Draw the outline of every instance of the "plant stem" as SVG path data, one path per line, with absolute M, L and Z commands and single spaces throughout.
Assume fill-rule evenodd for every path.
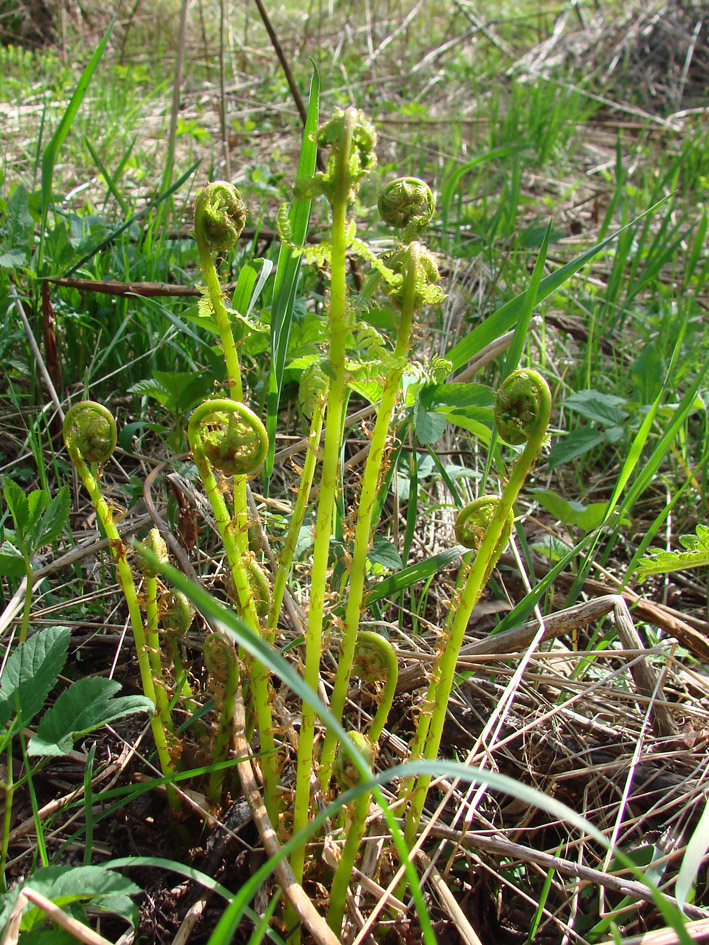
M 350 575 L 346 613 L 337 671 L 330 708 L 337 721 L 341 720 L 350 679 L 364 594 L 368 552 L 370 547 L 372 524 L 378 488 L 385 463 L 384 458 L 391 420 L 405 366 L 405 357 L 408 350 L 416 296 L 417 244 L 412 244 L 407 259 L 407 266 L 404 281 L 404 294 L 399 332 L 394 354 L 396 365 L 387 375 L 364 472 L 358 510 Z M 329 786 L 337 743 L 337 736 L 328 729 L 324 740 L 319 773 L 321 790 L 326 793 Z
M 339 143 L 336 187 L 332 203 L 333 210 L 329 323 L 329 369 L 330 377 L 323 453 L 321 489 L 319 494 L 315 532 L 309 613 L 306 633 L 305 682 L 315 692 L 318 687 L 323 623 L 333 511 L 338 482 L 338 471 L 342 422 L 346 388 L 345 359 L 347 328 L 346 250 L 347 202 L 350 185 L 348 163 L 352 145 L 353 113 L 349 109 L 345 114 L 342 137 Z M 308 703 L 303 703 L 299 741 L 293 823 L 293 835 L 307 825 L 310 803 L 310 779 L 312 770 L 315 724 L 315 712 Z M 302 880 L 305 854 L 302 846 L 291 857 L 291 866 L 298 881 Z
M 111 510 L 103 496 L 98 481 L 89 469 L 80 452 L 71 442 L 66 442 L 71 458 L 89 494 L 108 539 L 118 576 L 127 604 L 134 637 L 143 693 L 156 705 L 156 712 L 149 718 L 162 771 L 165 776 L 172 776 L 176 770 L 172 754 L 178 750 L 178 741 L 169 713 L 163 714 L 156 691 L 143 621 L 132 572 L 127 560 L 126 550 L 114 522 Z M 181 805 L 173 784 L 167 783 L 166 788 L 169 804 L 174 810 Z
M 195 412 L 188 426 L 188 435 L 193 457 L 212 508 L 225 551 L 242 615 L 255 634 L 260 636 L 260 626 L 249 578 L 246 561 L 237 543 L 235 527 L 205 452 L 198 428 L 198 416 Z M 249 660 L 249 668 L 263 756 L 263 769 L 265 804 L 273 823 L 277 823 L 277 797 L 278 779 L 277 760 L 270 704 L 268 672 L 259 662 Z M 230 739 L 226 734 L 232 727 L 234 699 L 239 686 L 238 665 L 235 661 L 230 669 L 221 716 L 220 726 L 222 734 L 218 735 L 214 758 L 215 762 L 225 759 L 216 755 L 217 746 L 225 758 Z M 217 773 L 223 778 L 224 770 Z
M 426 759 L 435 759 L 438 753 L 458 656 L 472 611 L 480 598 L 492 568 L 503 549 L 500 539 L 517 496 L 541 449 L 549 417 L 549 404 L 546 403 L 546 420 L 538 425 L 538 432 L 530 438 L 514 466 L 461 590 L 452 602 L 443 636 L 444 644 L 439 654 L 421 714 L 411 757 L 415 760 L 422 755 Z M 400 795 L 406 798 L 408 810 L 404 837 L 410 845 L 415 839 L 431 777 L 421 775 L 412 787 L 410 780 L 404 784 Z
M 273 644 L 286 586 L 290 575 L 297 541 L 307 507 L 316 467 L 324 414 L 324 401 L 318 398 L 314 409 L 300 484 L 284 544 L 280 556 L 272 593 L 271 603 L 266 624 L 266 639 Z

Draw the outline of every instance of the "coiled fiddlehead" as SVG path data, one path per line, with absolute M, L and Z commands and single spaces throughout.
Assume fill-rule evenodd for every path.
M 385 290 L 399 310 L 409 306 L 416 312 L 424 305 L 439 304 L 445 297 L 444 291 L 436 284 L 440 277 L 435 257 L 419 241 L 414 241 L 400 247 L 386 258 L 387 267 L 394 275 L 385 287 Z M 412 287 L 408 284 L 411 279 L 413 282 L 413 297 L 407 301 L 412 291 Z
M 493 496 L 483 496 L 474 500 L 461 509 L 456 518 L 454 528 L 457 541 L 466 548 L 477 550 L 481 546 L 499 503 L 499 497 Z M 509 540 L 514 522 L 514 513 L 510 510 L 496 550 L 502 551 Z
M 113 518 L 113 512 L 103 496 L 99 481 L 87 464 L 102 466 L 108 461 L 116 445 L 116 425 L 113 416 L 104 406 L 91 401 L 85 401 L 75 405 L 67 412 L 63 426 L 63 434 L 69 456 L 90 496 L 100 521 L 108 538 L 119 581 L 127 603 L 135 643 L 143 693 L 155 704 L 157 711 L 151 717 L 151 726 L 163 773 L 168 776 L 175 771 L 175 760 L 179 755 L 181 746 L 175 732 L 166 702 L 158 693 L 152 669 L 148 643 L 133 575 L 127 559 L 126 547 L 121 539 Z M 171 807 L 179 807 L 179 800 L 172 784 L 167 784 L 167 792 Z
M 394 698 L 398 676 L 398 665 L 395 652 L 390 642 L 380 634 L 372 631 L 359 631 L 352 668 L 352 674 L 367 682 L 383 682 L 383 687 L 377 711 L 369 731 L 369 739 L 375 746 L 383 729 Z
M 170 590 L 161 599 L 162 627 L 165 633 L 179 637 L 186 635 L 193 621 L 196 612 L 194 606 L 187 596 L 182 591 Z
M 361 779 L 361 775 L 348 754 L 343 751 L 338 751 L 333 768 L 334 775 L 339 785 L 344 791 L 357 785 Z M 362 755 L 370 767 L 374 758 L 374 748 L 368 736 L 358 731 L 351 731 L 347 733 L 357 749 Z
M 378 205 L 379 214 L 385 223 L 402 231 L 400 238 L 404 244 L 420 237 L 429 225 L 435 211 L 435 198 L 427 183 L 417 178 L 403 177 L 392 181 L 384 187 L 379 196 Z
M 234 246 L 245 225 L 247 217 L 247 209 L 238 189 L 230 183 L 223 181 L 214 181 L 199 193 L 195 201 L 195 228 L 196 238 L 200 247 L 206 248 L 211 255 L 222 255 Z
M 531 439 L 545 433 L 549 421 L 551 406 L 551 395 L 546 381 L 538 372 L 527 369 L 519 369 L 510 373 L 497 392 L 494 409 L 494 419 L 498 433 L 505 442 L 514 446 L 522 445 Z
M 117 431 L 114 417 L 106 407 L 93 401 L 83 401 L 72 406 L 65 416 L 63 427 L 64 440 L 72 461 L 76 465 L 75 456 L 80 456 L 86 463 L 104 465 L 112 455 L 117 441 Z
M 266 430 L 262 422 L 251 409 L 244 404 L 225 399 L 206 401 L 194 410 L 188 424 L 188 437 L 193 453 L 201 452 L 212 466 L 228 476 L 237 475 L 253 475 L 258 471 L 266 456 L 268 441 Z

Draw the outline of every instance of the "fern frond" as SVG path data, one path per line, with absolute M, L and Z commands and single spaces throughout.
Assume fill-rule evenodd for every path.
M 681 536 L 679 540 L 685 550 L 670 551 L 658 550 L 651 551 L 638 562 L 638 578 L 640 582 L 652 574 L 667 573 L 687 568 L 699 567 L 709 565 L 709 527 L 699 524 L 696 530 L 696 535 Z

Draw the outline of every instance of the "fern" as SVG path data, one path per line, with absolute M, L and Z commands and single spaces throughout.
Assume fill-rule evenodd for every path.
M 699 524 L 696 530 L 696 535 L 681 536 L 679 540 L 684 550 L 671 551 L 657 550 L 651 551 L 639 561 L 638 579 L 642 583 L 649 575 L 671 572 L 687 568 L 704 566 L 709 565 L 709 527 Z

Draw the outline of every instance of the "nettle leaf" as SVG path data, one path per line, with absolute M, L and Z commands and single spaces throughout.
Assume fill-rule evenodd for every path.
M 43 717 L 39 724 L 37 735 L 30 740 L 28 747 L 28 755 L 65 755 L 71 750 L 76 739 L 127 715 L 143 712 L 153 713 L 154 707 L 152 701 L 142 696 L 113 697 L 121 688 L 119 683 L 100 677 L 86 677 L 74 683 L 60 695 L 55 704 Z
M 552 469 L 564 464 L 588 452 L 599 444 L 606 442 L 604 434 L 587 427 L 580 427 L 570 433 L 561 440 L 554 444 L 550 452 L 548 460 L 548 467 Z
M 679 551 L 652 550 L 639 561 L 638 579 L 642 582 L 651 574 L 667 573 L 683 569 L 709 565 L 709 527 L 699 524 L 696 530 L 696 535 L 681 536 L 680 541 L 685 550 Z
M 25 534 L 30 515 L 28 498 L 22 488 L 11 479 L 7 478 L 4 481 L 3 491 L 6 503 L 14 521 L 16 530 L 23 536 Z
M 368 560 L 373 564 L 377 564 L 388 570 L 395 571 L 402 570 L 403 564 L 400 556 L 394 545 L 389 541 L 381 537 L 374 538 L 373 546 L 369 551 L 367 555 Z
M 422 445 L 429 445 L 435 443 L 443 433 L 447 424 L 446 418 L 443 414 L 436 412 L 428 411 L 419 398 L 414 413 L 414 425 L 417 437 L 419 441 Z
M 25 564 L 23 556 L 20 550 L 9 540 L 4 540 L 0 546 L 0 576 L 10 577 L 13 578 L 25 576 Z
M 628 418 L 629 414 L 620 408 L 619 404 L 625 404 L 624 398 L 590 389 L 575 392 L 565 399 L 563 403 L 566 407 L 593 421 L 606 425 L 618 425 Z
M 65 663 L 71 632 L 68 627 L 54 627 L 36 633 L 18 646 L 8 659 L 0 681 L 0 725 L 4 725 L 19 709 L 22 714 L 22 722 L 26 726 L 42 708 Z
M 32 545 L 34 549 L 56 541 L 61 535 L 69 514 L 70 504 L 70 498 L 68 486 L 64 485 L 46 507 L 40 521 L 32 531 Z
M 90 902 L 93 908 L 121 916 L 135 928 L 137 924 L 138 913 L 134 902 L 130 897 L 140 893 L 140 887 L 119 873 L 97 866 L 51 866 L 36 870 L 25 880 L 10 892 L 1 897 L 0 927 L 4 926 L 23 886 L 27 884 L 63 909 L 76 902 Z M 20 929 L 26 931 L 39 927 L 46 919 L 46 914 L 36 906 L 28 905 L 23 913 Z

